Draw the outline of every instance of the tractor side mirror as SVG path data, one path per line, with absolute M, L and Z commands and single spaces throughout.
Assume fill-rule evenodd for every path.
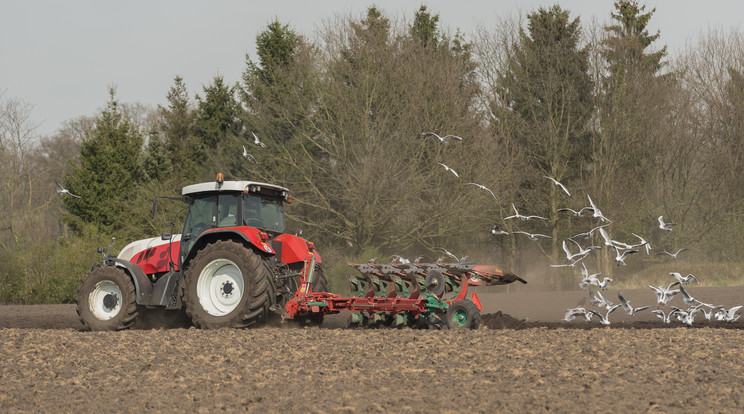
M 163 232 L 161 235 L 161 239 L 165 241 L 171 240 L 172 234 L 167 232 Z

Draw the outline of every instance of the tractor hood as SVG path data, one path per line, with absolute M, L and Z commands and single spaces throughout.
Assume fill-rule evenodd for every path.
M 155 237 L 151 238 L 139 240 L 130 243 L 123 248 L 118 255 L 117 258 L 129 261 L 138 253 L 147 249 L 158 246 L 168 244 L 169 240 L 163 240 L 159 237 Z M 174 243 L 180 242 L 181 236 L 180 234 L 175 234 L 172 239 Z

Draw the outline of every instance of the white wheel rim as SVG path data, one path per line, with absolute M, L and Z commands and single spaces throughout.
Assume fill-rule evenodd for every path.
M 221 316 L 226 315 L 236 309 L 241 301 L 244 291 L 244 283 L 242 273 L 235 263 L 226 259 L 218 259 L 209 263 L 202 271 L 199 276 L 197 283 L 197 295 L 202 308 L 209 314 L 215 316 Z
M 122 307 L 122 293 L 120 287 L 114 282 L 109 280 L 105 280 L 97 283 L 95 287 L 89 296 L 89 307 L 93 315 L 100 320 L 109 320 L 118 315 Z

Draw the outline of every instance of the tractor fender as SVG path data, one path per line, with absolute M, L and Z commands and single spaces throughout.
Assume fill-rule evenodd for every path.
M 114 265 L 124 269 L 127 274 L 131 277 L 135 286 L 136 296 L 136 304 L 149 304 L 152 293 L 152 284 L 147 276 L 142 269 L 135 264 L 127 260 L 116 258 L 111 258 L 106 260 L 106 265 Z
M 228 227 L 226 228 L 219 228 L 205 231 L 199 235 L 191 249 L 182 259 L 182 264 L 184 268 L 188 266 L 188 262 L 195 256 L 197 252 L 207 244 L 214 241 L 219 240 L 231 239 L 237 242 L 242 242 L 248 244 L 257 251 L 269 255 L 277 254 L 270 244 L 261 240 L 260 234 L 260 230 L 249 227 Z
M 225 227 L 207 230 L 201 234 L 199 238 L 216 233 L 232 233 L 238 235 L 251 244 L 260 251 L 264 253 L 272 254 L 272 255 L 276 253 L 268 242 L 268 238 L 265 241 L 261 239 L 261 232 L 267 237 L 266 233 L 254 227 L 239 226 L 237 227 Z
M 295 235 L 285 233 L 276 237 L 272 242 L 276 247 L 275 249 L 280 253 L 280 261 L 283 263 L 288 264 L 305 261 L 310 253 L 307 240 Z M 314 248 L 312 252 L 315 257 L 316 263 L 320 264 L 322 262 L 320 256 Z

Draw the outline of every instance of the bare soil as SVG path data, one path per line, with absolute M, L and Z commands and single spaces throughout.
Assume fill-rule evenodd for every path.
M 0 410 L 4 412 L 180 411 L 317 412 L 620 412 L 742 412 L 744 408 L 744 362 L 742 351 L 744 319 L 731 323 L 698 321 L 691 329 L 678 323 L 664 325 L 648 310 L 630 318 L 619 309 L 610 316 L 613 325 L 561 321 L 566 309 L 580 305 L 590 308 L 586 291 L 562 292 L 478 293 L 483 306 L 483 328 L 472 331 L 435 331 L 404 329 L 346 329 L 344 315 L 329 317 L 321 328 L 269 327 L 248 330 L 138 329 L 119 332 L 81 332 L 74 305 L 0 306 Z M 696 299 L 728 307 L 744 303 L 744 287 L 691 287 L 687 289 Z M 655 305 L 655 297 L 650 290 L 622 291 L 634 306 Z M 604 296 L 617 303 L 616 292 L 609 290 Z M 156 326 L 156 318 L 137 327 Z M 682 306 L 678 297 L 671 304 Z

